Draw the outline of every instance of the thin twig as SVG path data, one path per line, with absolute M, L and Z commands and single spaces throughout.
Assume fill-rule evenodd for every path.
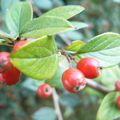
M 104 94 L 106 94 L 111 92 L 113 91 L 104 86 L 92 80 L 88 79 L 86 79 L 87 83 L 88 86 L 94 89 L 95 89 L 100 92 Z
M 59 102 L 59 97 L 54 87 L 53 89 L 53 99 L 56 112 L 58 119 L 59 120 L 63 120 L 63 119 L 60 107 Z

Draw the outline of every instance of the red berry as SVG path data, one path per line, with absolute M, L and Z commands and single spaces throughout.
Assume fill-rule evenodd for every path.
M 13 51 L 16 51 L 24 46 L 29 43 L 29 42 L 25 40 L 22 40 L 18 42 L 17 41 L 13 48 Z
M 75 68 L 71 68 L 67 69 L 63 74 L 62 77 L 62 81 L 63 85 L 69 92 L 76 93 L 80 92 L 86 85 L 86 81 L 83 74 L 82 73 L 82 72 Z
M 116 80 L 115 87 L 116 91 L 120 91 L 120 80 L 118 80 L 117 82 Z
M 93 79 L 98 77 L 100 73 L 99 70 L 99 62 L 93 58 L 87 57 L 82 59 L 78 62 L 77 67 L 82 73 L 83 73 L 86 78 Z
M 38 95 L 43 98 L 47 98 L 52 95 L 52 89 L 50 85 L 47 84 L 43 84 L 39 86 L 37 92 Z
M 9 59 L 10 53 L 8 52 L 0 52 L 0 73 L 5 72 L 7 70 L 11 69 L 13 65 L 12 64 Z
M 3 73 L 2 74 L 3 80 L 4 78 L 4 83 L 8 85 L 14 85 L 19 81 L 20 77 L 20 71 L 18 70 L 13 66 L 11 69 Z
M 117 101 L 117 107 L 120 108 L 120 96 L 118 96 L 117 99 L 116 103 Z

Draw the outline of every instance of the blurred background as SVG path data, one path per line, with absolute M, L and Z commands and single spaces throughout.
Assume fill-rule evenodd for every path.
M 88 27 L 81 30 L 76 31 L 72 31 L 60 34 L 61 35 L 56 36 L 56 40 L 59 48 L 64 47 L 72 42 L 76 40 L 80 40 L 87 41 L 91 38 L 101 33 L 109 31 L 114 32 L 120 33 L 120 0 L 27 0 L 32 3 L 34 12 L 34 17 L 38 17 L 45 12 L 59 6 L 68 5 L 81 5 L 86 8 L 85 11 L 71 19 L 84 22 L 88 24 Z M 0 120 L 58 120 L 55 112 L 53 98 L 51 97 L 48 99 L 43 99 L 37 96 L 36 91 L 39 84 L 42 84 L 37 81 L 22 75 L 20 82 L 15 86 L 10 86 L 12 87 L 0 85 Z M 100 93 L 91 89 L 92 88 L 87 88 L 82 92 L 76 95 L 71 94 L 65 91 L 62 87 L 61 80 L 60 81 L 63 66 L 60 70 L 59 75 L 52 80 L 57 79 L 57 92 L 59 95 L 59 102 L 62 113 L 64 120 L 95 120 L 97 110 L 101 101 L 104 96 Z M 114 81 L 120 78 L 119 70 L 118 65 L 110 69 L 106 69 L 102 75 L 95 81 L 100 81 L 100 83 L 105 80 L 103 84 L 112 89 L 113 89 L 113 81 Z M 9 9 L 11 5 L 21 0 L 0 0 L 0 30 L 8 32 L 7 28 L 4 21 L 5 15 Z M 11 48 L 4 46 L 0 46 L 0 51 L 11 51 Z M 111 78 L 107 78 L 109 74 L 111 74 Z M 105 84 L 109 81 L 109 85 Z M 65 62 L 61 65 L 64 66 Z

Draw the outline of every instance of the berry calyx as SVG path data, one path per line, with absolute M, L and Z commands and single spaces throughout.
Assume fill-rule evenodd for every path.
M 29 42 L 25 40 L 21 40 L 21 41 L 16 42 L 13 48 L 13 51 L 16 51 L 29 43 Z
M 4 78 L 4 83 L 7 85 L 14 85 L 19 81 L 20 77 L 20 71 L 18 70 L 13 66 L 11 69 L 3 73 L 2 74 L 3 80 Z
M 9 59 L 10 53 L 8 52 L 0 52 L 0 73 L 4 72 L 12 68 L 13 65 L 12 64 Z
M 65 71 L 64 72 L 62 76 L 62 81 L 63 85 L 69 92 L 73 93 L 77 93 L 84 89 L 84 88 L 86 85 L 86 81 L 84 75 L 83 76 L 82 72 L 75 68 L 70 68 Z
M 51 96 L 52 94 L 52 89 L 50 85 L 46 84 L 43 84 L 39 86 L 37 92 L 38 95 L 43 98 L 47 98 Z
M 120 91 L 120 80 L 119 80 L 117 81 L 116 81 L 115 85 L 115 89 L 116 91 Z
M 99 62 L 93 58 L 89 57 L 85 57 L 87 58 L 83 58 L 78 62 L 77 67 L 84 75 L 86 78 L 92 79 L 96 78 L 100 75 L 99 68 Z
M 117 102 L 117 107 L 120 108 L 120 96 L 118 96 L 117 99 L 116 104 Z

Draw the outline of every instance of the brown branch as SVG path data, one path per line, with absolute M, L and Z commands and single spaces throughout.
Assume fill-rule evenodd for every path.
M 104 94 L 106 94 L 111 92 L 113 91 L 104 86 L 92 80 L 88 79 L 86 79 L 87 83 L 87 87 L 88 86 Z

